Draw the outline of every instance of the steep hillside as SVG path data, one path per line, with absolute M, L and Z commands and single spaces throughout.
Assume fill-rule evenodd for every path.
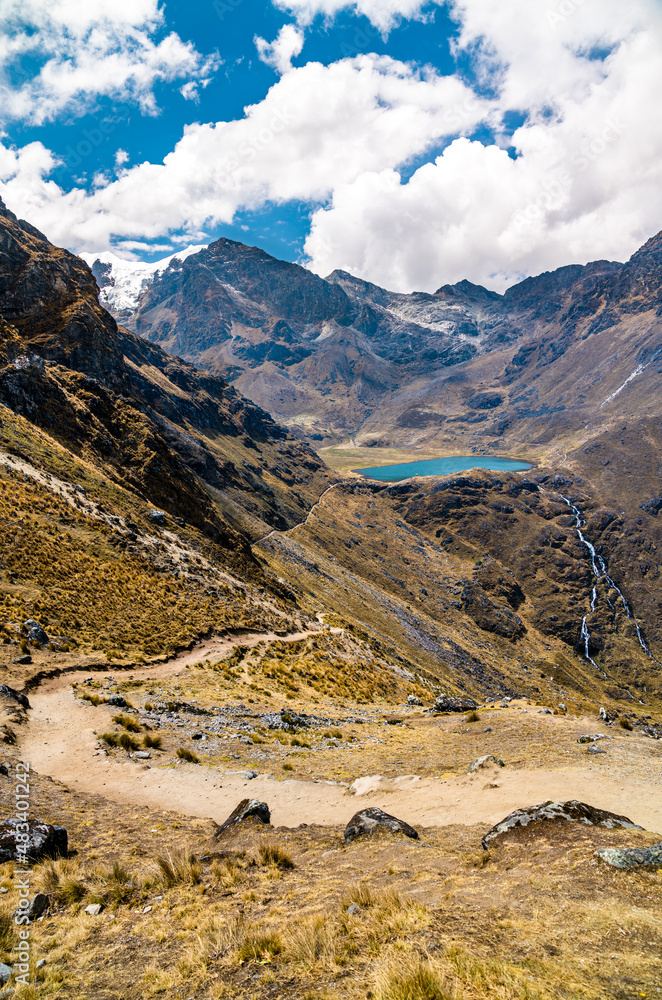
M 172 515 L 182 518 L 225 546 L 230 559 L 242 552 L 249 559 L 245 536 L 256 536 L 272 527 L 286 527 L 299 521 L 330 481 L 328 472 L 310 449 L 291 438 L 267 414 L 240 397 L 226 382 L 173 358 L 120 327 L 98 303 L 98 289 L 90 270 L 80 259 L 49 244 L 31 225 L 18 221 L 3 205 L 0 209 L 0 237 L 3 254 L 0 264 L 0 315 L 3 320 L 2 349 L 5 365 L 0 376 L 0 400 L 84 457 L 102 466 L 118 483 L 133 490 Z

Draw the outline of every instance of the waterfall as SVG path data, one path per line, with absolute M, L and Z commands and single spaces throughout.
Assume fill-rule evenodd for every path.
M 585 525 L 579 508 L 568 498 L 560 494 L 556 494 L 569 508 L 575 517 L 577 534 L 581 542 L 589 553 L 591 566 L 595 581 L 592 591 L 591 606 L 590 611 L 583 617 L 581 629 L 581 638 L 584 644 L 585 656 L 597 669 L 601 669 L 589 654 L 590 633 L 588 627 L 588 617 L 595 609 L 598 599 L 597 585 L 602 579 L 616 592 L 627 617 L 634 625 L 639 643 L 647 656 L 659 664 L 659 660 L 654 657 L 644 639 L 639 625 L 623 593 L 608 573 L 606 564 L 602 556 L 597 554 L 594 546 L 584 535 L 582 529 Z M 608 602 L 613 611 L 614 607 L 607 597 Z

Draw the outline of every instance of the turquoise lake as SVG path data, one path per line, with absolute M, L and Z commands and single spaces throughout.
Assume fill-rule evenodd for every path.
M 478 468 L 493 471 L 525 471 L 533 467 L 530 463 L 497 457 L 465 456 L 456 456 L 387 466 L 357 469 L 353 471 L 371 479 L 387 482 L 397 482 L 417 476 L 443 476 Z

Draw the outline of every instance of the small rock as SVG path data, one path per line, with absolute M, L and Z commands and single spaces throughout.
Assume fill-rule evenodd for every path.
M 6 764 L 0 764 L 0 775 L 2 775 L 6 777 L 9 777 L 9 770 Z
M 563 703 L 559 703 L 558 708 L 563 712 L 567 712 L 567 709 L 565 704 Z
M 486 727 L 484 731 L 486 733 L 490 733 L 492 732 L 492 728 L 490 727 Z
M 251 770 L 240 770 L 227 772 L 225 776 L 236 776 L 244 779 L 245 780 L 253 780 L 258 777 L 258 772 Z
M 608 752 L 596 743 L 592 743 L 587 749 L 585 753 L 594 755 L 598 754 L 605 754 Z
M 413 706 L 421 706 L 422 704 L 421 699 L 414 695 L 410 694 L 407 699 L 408 705 Z M 356 904 L 351 904 L 354 905 Z
M 107 701 L 107 704 L 114 707 L 127 708 L 128 706 L 126 699 L 122 696 L 118 694 L 111 694 Z
M 357 915 L 361 913 L 361 908 L 357 904 L 353 903 L 347 908 L 347 913 L 352 916 Z
M 133 755 L 134 759 L 143 760 L 147 760 L 151 759 L 151 753 L 147 751 L 136 751 Z
M 238 805 L 224 823 L 219 826 L 213 836 L 218 837 L 228 829 L 237 824 L 245 821 L 249 819 L 254 819 L 266 825 L 271 823 L 270 811 L 268 805 L 256 799 L 244 799 Z
M 32 664 L 32 658 L 30 654 L 26 654 L 18 657 L 12 660 L 12 663 L 20 665 Z
M 577 743 L 582 744 L 593 743 L 600 740 L 607 739 L 607 738 L 611 739 L 613 737 L 608 737 L 602 734 L 585 734 L 578 738 Z
M 150 521 L 156 524 L 161 526 L 166 524 L 167 518 L 166 512 L 159 510 L 150 510 L 147 516 Z
M 98 904 L 91 904 L 86 907 L 84 912 L 91 916 L 96 916 L 100 914 L 103 908 L 102 904 L 96 903 Z
M 351 818 L 344 832 L 344 838 L 346 845 L 361 836 L 371 835 L 380 828 L 393 833 L 402 833 L 413 839 L 419 839 L 417 831 L 403 821 L 384 812 L 377 808 L 368 808 L 357 813 Z
M 202 740 L 204 736 L 204 733 L 200 732 L 195 732 L 197 733 L 192 734 L 191 739 L 195 741 Z
M 143 914 L 147 914 L 151 912 L 152 910 L 152 906 L 150 905 L 148 905 L 143 908 Z
M 493 763 L 500 767 L 505 767 L 504 761 L 494 755 L 484 755 L 474 760 L 469 766 L 468 773 L 474 772 L 486 766 L 491 763 Z
M 647 848 L 638 848 L 626 849 L 608 848 L 596 851 L 595 854 L 611 866 L 621 869 L 626 869 L 638 867 L 662 867 L 662 842 Z
M 539 714 L 546 714 L 553 715 L 552 710 L 546 707 L 542 707 L 544 708 L 541 708 Z
M 10 979 L 13 972 L 13 968 L 12 967 L 2 963 L 0 963 L 0 985 L 6 984 Z
M 50 899 L 48 895 L 41 893 L 37 893 L 30 902 L 26 909 L 19 908 L 15 912 L 15 916 L 22 915 L 27 916 L 30 922 L 36 920 L 46 912 L 50 905 Z
M 46 966 L 47 962 L 45 958 L 43 958 L 38 961 L 37 962 L 35 967 L 36 969 L 40 969 Z
M 525 827 L 532 823 L 566 821 L 577 822 L 592 826 L 599 826 L 611 829 L 618 827 L 634 829 L 642 829 L 627 818 L 589 805 L 576 800 L 554 802 L 550 800 L 542 804 L 514 811 L 489 831 L 482 839 L 482 845 L 485 850 L 492 840 L 518 827 Z

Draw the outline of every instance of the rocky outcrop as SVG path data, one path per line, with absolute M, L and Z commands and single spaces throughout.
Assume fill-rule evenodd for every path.
M 489 831 L 482 839 L 482 848 L 487 849 L 490 843 L 516 829 L 527 827 L 532 824 L 539 824 L 546 829 L 552 824 L 564 821 L 611 829 L 618 828 L 642 829 L 626 817 L 609 812 L 575 800 L 554 802 L 550 800 L 542 804 L 514 811 Z
M 98 303 L 98 289 L 89 268 L 80 259 L 51 245 L 41 233 L 17 218 L 0 203 L 0 402 L 47 432 L 75 454 L 99 467 L 114 481 L 136 493 L 171 520 L 183 520 L 226 550 L 224 560 L 247 572 L 257 570 L 245 534 L 245 514 L 238 514 L 236 527 L 229 519 L 237 508 L 251 512 L 269 526 L 284 528 L 300 521 L 331 479 L 321 460 L 303 442 L 293 439 L 265 412 L 243 398 L 221 378 L 200 371 L 120 327 Z M 292 466 L 294 471 L 289 483 L 274 474 Z M 221 492 L 224 502 L 215 504 L 210 490 Z M 35 633 L 44 644 L 44 631 Z
M 466 581 L 462 591 L 462 602 L 465 611 L 483 631 L 491 632 L 513 641 L 526 634 L 526 627 L 518 616 L 507 606 L 497 604 L 490 599 L 478 583 L 471 581 Z
M 216 830 L 214 836 L 219 837 L 225 832 L 236 825 L 251 819 L 262 824 L 269 825 L 271 822 L 270 810 L 267 804 L 255 799 L 243 799 L 236 807 L 227 819 Z
M 29 861 L 35 862 L 45 857 L 55 858 L 66 855 L 68 846 L 68 837 L 66 829 L 60 826 L 50 824 L 40 819 L 30 820 L 27 824 L 27 831 L 23 829 L 24 824 L 14 819 L 9 819 L 0 824 L 0 863 L 11 861 L 21 861 L 25 857 Z
M 412 839 L 418 839 L 419 835 L 417 831 L 405 822 L 377 808 L 369 808 L 358 812 L 351 818 L 344 832 L 344 840 L 347 845 L 361 836 L 370 836 L 379 831 L 385 831 L 396 834 L 400 833 Z
M 436 697 L 432 711 L 443 713 L 450 712 L 462 712 L 474 710 L 478 707 L 478 703 L 468 697 L 459 697 L 451 696 L 442 693 Z
M 616 868 L 623 869 L 662 867 L 662 842 L 647 848 L 633 848 L 629 849 L 607 848 L 596 851 L 595 854 L 609 865 Z
M 492 754 L 479 757 L 472 762 L 467 769 L 468 773 L 473 773 L 479 770 L 483 769 L 492 765 L 503 768 L 505 765 L 504 760 Z
M 0 697 L 2 697 L 21 706 L 25 710 L 30 709 L 30 704 L 27 696 L 17 691 L 8 685 L 2 684 L 0 687 Z

